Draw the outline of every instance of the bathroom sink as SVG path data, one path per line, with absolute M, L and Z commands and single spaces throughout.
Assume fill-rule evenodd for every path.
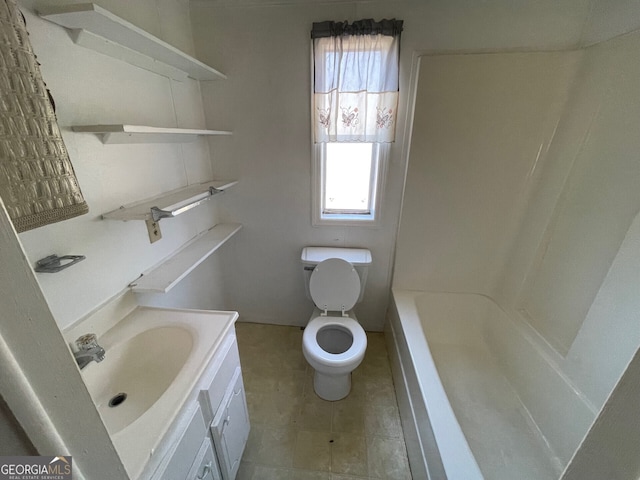
M 194 340 L 190 331 L 177 325 L 150 328 L 126 339 L 114 339 L 112 345 L 104 344 L 106 352 L 105 359 L 99 363 L 92 362 L 82 372 L 85 383 L 109 433 L 113 435 L 132 423 L 152 407 L 174 381 L 188 360 L 194 344 Z
M 199 393 L 198 386 L 217 350 L 237 319 L 237 312 L 162 308 L 134 305 L 124 317 L 114 318 L 110 309 L 86 320 L 69 335 L 69 339 L 76 339 L 80 334 L 95 331 L 99 345 L 106 351 L 101 363 L 91 362 L 80 371 L 85 384 L 130 478 L 149 478 L 171 446 L 171 431 L 175 431 L 186 406 L 196 401 Z

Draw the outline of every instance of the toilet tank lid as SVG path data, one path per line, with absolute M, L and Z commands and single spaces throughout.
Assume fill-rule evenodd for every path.
M 306 247 L 302 250 L 301 261 L 305 264 L 316 265 L 325 260 L 332 258 L 340 258 L 350 263 L 355 266 L 369 266 L 372 262 L 371 250 L 358 248 L 321 247 Z

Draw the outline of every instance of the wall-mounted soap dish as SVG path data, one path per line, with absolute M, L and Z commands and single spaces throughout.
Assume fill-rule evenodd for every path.
M 37 261 L 35 269 L 36 272 L 45 273 L 56 273 L 73 265 L 85 259 L 85 255 L 67 255 L 59 257 L 55 254 L 46 257 Z

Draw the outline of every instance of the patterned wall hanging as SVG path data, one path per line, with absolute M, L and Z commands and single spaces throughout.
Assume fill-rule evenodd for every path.
M 0 195 L 17 231 L 21 232 L 88 213 L 88 207 L 83 197 L 56 120 L 53 104 L 44 82 L 29 40 L 25 21 L 14 0 L 0 0 Z

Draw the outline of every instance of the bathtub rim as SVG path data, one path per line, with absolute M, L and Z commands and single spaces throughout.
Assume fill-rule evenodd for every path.
M 387 318 L 394 338 L 395 347 L 399 348 L 398 335 L 394 330 L 396 321 L 401 324 L 397 326 L 402 329 L 403 340 L 411 359 L 412 365 L 405 365 L 399 352 L 394 352 L 403 370 L 411 368 L 417 381 L 417 385 L 425 405 L 441 461 L 448 480 L 480 480 L 484 478 L 450 403 L 429 348 L 415 301 L 417 297 L 436 292 L 392 288 L 392 301 L 390 307 L 396 310 Z M 399 379 L 406 391 L 411 391 L 406 384 L 405 375 Z M 434 375 L 437 382 L 427 385 L 429 377 Z M 423 369 L 416 369 L 415 364 L 424 365 Z M 415 419 L 414 412 L 410 412 L 413 419 Z M 414 401 L 409 401 L 412 409 Z M 428 463 L 428 459 L 423 458 L 424 463 Z M 467 294 L 481 296 L 477 294 Z

